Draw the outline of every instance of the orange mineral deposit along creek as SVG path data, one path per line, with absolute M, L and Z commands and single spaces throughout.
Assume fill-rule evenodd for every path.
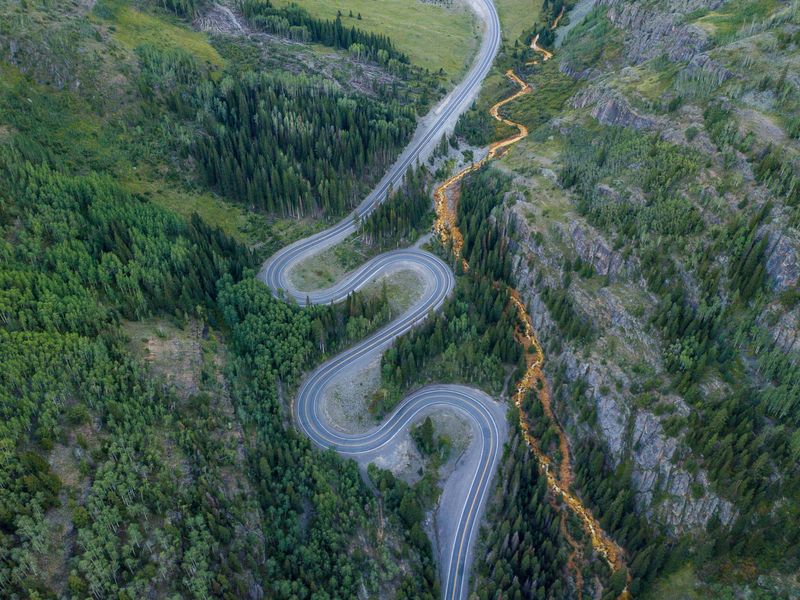
M 530 316 L 517 290 L 511 289 L 510 300 L 516 307 L 520 325 L 516 333 L 517 340 L 525 350 L 527 369 L 522 379 L 517 385 L 513 399 L 519 413 L 519 423 L 523 436 L 537 460 L 540 470 L 545 476 L 549 489 L 556 500 L 560 499 L 578 517 L 596 552 L 602 556 L 612 570 L 617 571 L 625 566 L 624 551 L 606 534 L 593 514 L 571 490 L 573 476 L 570 460 L 569 439 L 557 419 L 552 409 L 549 387 L 543 372 L 544 352 L 535 334 Z M 519 86 L 519 90 L 491 107 L 490 114 L 497 120 L 516 128 L 519 132 L 510 137 L 492 144 L 483 159 L 465 168 L 438 186 L 434 193 L 436 219 L 433 230 L 443 245 L 449 244 L 454 256 L 461 259 L 464 270 L 468 269 L 467 261 L 461 256 L 463 237 L 457 226 L 458 185 L 464 177 L 505 152 L 508 148 L 528 135 L 527 127 L 501 116 L 499 112 L 502 107 L 520 97 L 533 91 L 532 87 L 510 70 L 505 75 Z M 528 393 L 534 389 L 545 414 L 558 433 L 561 464 L 556 468 L 548 455 L 541 449 L 537 439 L 531 433 L 523 403 Z M 574 558 L 581 556 L 580 546 L 567 531 L 565 519 L 562 518 L 562 532 L 574 550 L 570 557 L 568 566 L 575 574 L 575 582 L 580 594 L 582 586 L 582 576 Z M 620 596 L 620 600 L 630 599 L 630 594 L 627 586 Z

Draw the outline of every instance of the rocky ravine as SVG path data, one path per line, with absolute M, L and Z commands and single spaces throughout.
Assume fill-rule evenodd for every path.
M 559 159 L 552 155 L 554 143 L 540 150 L 532 145 L 515 149 L 516 163 L 527 149 L 530 160 L 522 176 L 517 174 L 502 218 L 515 219 L 515 275 L 543 345 L 550 348 L 545 366 L 551 381 L 586 382 L 585 392 L 575 402 L 565 390 L 554 389 L 555 409 L 576 447 L 587 436 L 604 443 L 613 462 L 631 460 L 640 509 L 651 518 L 676 533 L 702 528 L 715 513 L 723 523 L 731 523 L 737 512 L 729 501 L 713 493 L 714 486 L 686 441 L 679 421 L 693 410 L 668 384 L 675 374 L 666 372 L 663 357 L 665 342 L 647 320 L 658 303 L 643 280 L 635 252 L 627 253 L 577 215 L 569 194 L 554 185 Z M 759 74 L 776 61 L 773 77 L 795 72 L 792 54 L 758 53 L 774 44 L 775 31 L 752 40 L 745 31 L 728 44 L 693 22 L 694 12 L 722 10 L 723 0 L 597 0 L 612 26 L 621 51 L 580 69 L 570 67 L 566 52 L 560 70 L 579 82 L 578 90 L 550 125 L 561 134 L 585 122 L 638 131 L 690 149 L 707 158 L 687 199 L 705 198 L 695 205 L 707 227 L 720 226 L 745 206 L 761 206 L 771 197 L 775 203 L 771 217 L 759 228 L 758 237 L 767 239 L 765 254 L 766 285 L 774 295 L 756 323 L 767 331 L 778 347 L 786 353 L 800 351 L 800 308 L 790 302 L 800 280 L 800 242 L 791 212 L 756 176 L 752 159 L 732 149 L 726 158 L 709 135 L 701 101 L 689 98 L 668 110 L 667 102 L 682 93 L 678 79 L 648 95 L 646 77 L 663 75 L 673 68 L 683 76 L 700 79 L 710 88 L 729 82 L 720 96 L 741 136 L 751 132 L 757 148 L 771 143 L 798 150 L 779 120 L 770 115 L 778 101 L 772 92 L 756 92 L 753 64 L 759 64 Z M 596 330 L 591 343 L 564 341 L 541 296 L 543 287 L 564 288 L 569 276 L 569 298 Z M 641 195 L 641 191 L 622 181 L 608 181 L 596 190 L 603 196 Z M 711 375 L 698 392 L 710 401 L 730 394 L 725 383 Z M 679 261 L 692 259 L 690 254 L 675 257 L 690 301 L 697 302 L 696 284 Z M 565 269 L 565 264 L 579 258 L 593 267 L 595 275 L 586 279 Z M 581 409 L 592 406 L 598 420 L 591 427 L 580 421 Z M 735 173 L 734 185 L 726 188 L 717 184 L 729 173 Z M 737 97 L 738 86 L 748 91 Z
M 671 414 L 686 415 L 690 409 L 679 397 L 661 395 L 659 404 L 671 407 L 660 417 L 651 410 L 637 407 L 632 400 L 638 379 L 627 367 L 635 360 L 643 361 L 658 372 L 662 372 L 660 342 L 649 335 L 647 325 L 629 311 L 625 291 L 632 286 L 640 286 L 638 266 L 615 251 L 604 237 L 577 215 L 569 213 L 568 222 L 531 225 L 526 217 L 538 204 L 535 194 L 529 203 L 513 192 L 516 200 L 504 216 L 516 220 L 515 274 L 523 297 L 529 306 L 536 331 L 543 343 L 561 336 L 541 296 L 542 285 L 560 286 L 564 276 L 563 257 L 579 257 L 610 283 L 592 294 L 574 284 L 571 293 L 579 309 L 586 314 L 600 333 L 590 352 L 564 341 L 559 355 L 549 355 L 546 370 L 552 382 L 561 363 L 568 382 L 586 381 L 586 390 L 579 401 L 595 406 L 598 425 L 591 427 L 579 423 L 578 414 L 581 407 L 570 404 L 562 393 L 555 393 L 556 410 L 574 443 L 588 435 L 597 438 L 605 444 L 615 465 L 624 458 L 630 458 L 633 465 L 633 481 L 637 488 L 639 505 L 644 513 L 676 534 L 703 527 L 712 515 L 717 514 L 723 523 L 729 523 L 734 515 L 731 504 L 710 491 L 707 474 L 701 470 L 692 475 L 683 464 L 690 452 L 680 437 L 672 438 L 665 433 L 661 420 Z M 514 187 L 529 187 L 530 183 L 519 177 Z M 567 250 L 552 250 L 559 245 Z M 615 279 L 625 283 L 614 285 Z

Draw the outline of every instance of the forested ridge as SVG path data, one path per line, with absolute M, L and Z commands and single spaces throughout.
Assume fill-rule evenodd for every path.
M 432 220 L 430 181 L 431 177 L 426 168 L 417 166 L 413 169 L 409 169 L 403 179 L 401 186 L 396 190 L 389 190 L 386 199 L 359 224 L 359 232 L 368 246 L 382 250 L 412 243 L 430 228 Z
M 563 575 L 566 566 L 567 548 L 560 530 L 559 514 L 548 501 L 546 482 L 540 473 L 537 461 L 515 427 L 511 440 L 507 445 L 502 465 L 498 473 L 494 501 L 487 515 L 489 521 L 497 526 L 484 534 L 482 551 L 485 557 L 477 563 L 474 579 L 477 598 L 484 600 L 495 598 L 499 594 L 524 598 L 569 598 L 570 594 Z
M 334 451 L 319 453 L 307 439 L 286 424 L 286 414 L 277 394 L 279 389 L 291 393 L 308 366 L 320 356 L 322 348 L 331 353 L 362 338 L 371 329 L 387 321 L 386 298 L 370 300 L 353 296 L 341 305 L 297 308 L 275 299 L 263 284 L 251 278 L 234 285 L 230 277 L 221 283 L 220 308 L 230 329 L 236 358 L 231 365 L 236 406 L 245 428 L 254 430 L 248 456 L 264 518 L 265 551 L 270 558 L 261 572 L 273 598 L 315 597 L 353 597 L 363 588 L 375 594 L 389 578 L 398 577 L 398 589 L 407 589 L 410 597 L 437 583 L 430 570 L 430 549 L 423 556 L 427 580 L 418 580 L 414 571 L 401 574 L 387 553 L 377 555 L 367 548 L 351 551 L 353 533 L 375 542 L 376 501 L 361 479 L 356 462 L 341 459 Z
M 294 218 L 309 216 L 339 217 L 353 207 L 377 177 L 394 159 L 413 132 L 415 121 L 413 108 L 392 100 L 378 100 L 344 94 L 337 86 L 320 78 L 281 72 L 256 73 L 247 71 L 216 80 L 189 54 L 180 50 L 160 50 L 151 45 L 142 45 L 136 49 L 141 66 L 141 87 L 144 95 L 156 103 L 154 110 L 170 109 L 183 120 L 192 124 L 194 130 L 178 149 L 196 158 L 202 175 L 208 185 L 230 200 L 242 203 L 250 210 Z
M 271 597 L 303 597 L 320 587 L 349 596 L 363 585 L 376 590 L 390 565 L 372 556 L 352 556 L 342 551 L 356 527 L 369 533 L 374 504 L 353 463 L 345 463 L 331 453 L 319 464 L 307 441 L 287 428 L 276 386 L 292 386 L 314 357 L 355 340 L 390 317 L 386 299 L 354 297 L 339 306 L 301 310 L 274 299 L 264 286 L 251 277 L 235 285 L 249 263 L 247 250 L 195 218 L 189 223 L 125 192 L 103 175 L 69 176 L 22 162 L 17 153 L 5 149 L 2 156 L 3 264 L 0 312 L 3 324 L 0 355 L 6 477 L 0 496 L 4 550 L 2 588 L 13 597 L 28 589 L 48 592 L 40 570 L 50 545 L 51 512 L 66 509 L 75 536 L 74 555 L 63 557 L 69 571 L 68 593 L 136 597 L 155 585 L 167 585 L 182 596 L 241 596 L 246 590 L 246 571 L 269 583 Z M 206 436 L 178 436 L 176 444 L 212 478 L 181 487 L 167 475 L 166 454 L 147 450 L 157 437 L 189 424 L 195 411 L 207 411 L 202 395 L 191 401 L 192 408 L 168 417 L 175 395 L 152 379 L 129 356 L 117 325 L 121 318 L 138 319 L 157 313 L 203 316 L 218 309 L 230 329 L 235 357 L 229 366 L 232 394 L 245 430 L 254 430 L 247 456 L 264 521 L 246 536 L 232 536 L 249 505 L 221 496 L 214 470 L 230 462 L 204 454 L 216 452 Z M 52 450 L 74 444 L 88 452 L 79 469 L 88 486 L 85 498 L 75 497 L 71 485 L 66 488 L 45 458 Z M 177 502 L 188 503 L 188 513 L 164 529 L 152 520 Z M 298 553 L 292 560 L 268 561 L 258 558 L 291 548 Z M 329 512 L 321 510 L 324 496 L 334 503 Z M 303 517 L 313 496 L 314 518 Z M 104 434 L 85 439 L 101 423 Z M 187 577 L 169 578 L 175 569 L 185 571 Z M 307 532 L 300 536 L 301 519 Z M 227 548 L 220 555 L 212 547 Z
M 210 310 L 216 297 L 216 280 L 224 274 L 241 274 L 249 262 L 248 251 L 196 218 L 188 223 L 128 193 L 104 175 L 71 176 L 23 161 L 17 152 L 7 147 L 0 149 L 2 215 L 0 329 L 0 406 L 3 412 L 4 483 L 0 488 L 0 542 L 3 548 L 0 585 L 9 598 L 36 592 L 48 594 L 46 561 L 53 542 L 53 513 L 67 511 L 73 559 L 60 585 L 72 595 L 107 596 L 125 588 L 131 598 L 160 578 L 150 560 L 160 554 L 165 564 L 185 565 L 209 560 L 207 543 L 212 528 L 230 527 L 228 518 L 207 505 L 203 487 L 177 488 L 166 472 L 163 455 L 147 450 L 163 426 L 173 397 L 128 356 L 117 325 L 122 318 L 137 319 L 162 311 L 180 318 Z M 83 495 L 63 483 L 46 458 L 55 450 L 74 445 L 81 449 L 75 477 L 85 483 Z M 145 515 L 161 512 L 165 498 L 195 506 L 195 514 L 172 528 L 145 525 Z M 178 441 L 182 451 L 203 454 L 215 451 L 190 436 Z M 211 585 L 209 580 L 175 582 L 188 592 L 192 586 Z M 87 423 L 98 423 L 104 433 L 88 433 Z M 193 417 L 188 411 L 175 419 L 188 424 Z M 216 563 L 222 574 L 229 572 L 230 564 Z M 59 547 L 56 562 L 68 559 Z
M 302 210 L 315 216 L 342 211 L 365 183 L 359 178 L 376 153 L 389 161 L 413 125 L 413 110 L 393 102 L 362 97 L 315 78 L 281 73 L 247 74 L 248 48 L 226 48 L 231 61 L 224 73 L 198 58 L 197 38 L 183 37 L 186 47 L 147 34 L 130 49 L 116 45 L 106 56 L 125 65 L 125 77 L 116 80 L 126 100 L 112 111 L 95 89 L 85 90 L 93 105 L 75 92 L 33 83 L 7 63 L 0 66 L 11 77 L 0 84 L 0 409 L 0 451 L 4 465 L 0 479 L 0 595 L 11 598 L 98 597 L 344 598 L 402 588 L 407 598 L 435 597 L 438 584 L 429 543 L 408 537 L 396 504 L 386 508 L 383 535 L 390 547 L 378 547 L 376 500 L 354 466 L 332 453 L 320 454 L 288 425 L 285 401 L 309 365 L 357 340 L 393 317 L 386 294 L 354 295 L 337 307 L 300 308 L 275 299 L 253 275 L 254 259 L 248 248 L 194 213 L 184 218 L 161 206 L 177 187 L 190 200 L 192 158 L 215 139 L 254 177 L 255 138 L 283 149 L 299 173 L 305 168 L 315 186 Z M 131 23 L 182 36 L 182 23 L 160 13 L 161 8 L 189 17 L 204 7 L 200 2 L 156 2 L 151 13 L 129 10 L 126 2 L 101 2 L 97 12 L 123 28 Z M 299 214 L 286 187 L 270 191 L 271 206 L 254 205 L 263 212 Z M 186 359 L 170 346 L 184 350 L 188 340 L 197 347 L 197 358 Z M 99 113 L 112 120 L 104 132 L 96 128 Z M 45 25 L 63 13 L 44 7 Z M 129 179 L 140 168 L 144 186 Z M 261 118 L 276 125 L 268 131 L 257 124 Z M 330 154 L 349 164 L 327 164 Z M 88 43 L 109 40 L 98 33 Z M 319 190 L 337 185 L 334 195 Z
M 207 0 L 149 0 L 152 4 L 161 6 L 165 9 L 173 12 L 179 15 L 187 17 L 191 17 L 196 15 L 200 9 L 207 5 Z

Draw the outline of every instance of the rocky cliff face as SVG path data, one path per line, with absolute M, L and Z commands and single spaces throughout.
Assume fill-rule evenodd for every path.
M 699 27 L 683 24 L 683 18 L 690 13 L 702 9 L 713 10 L 723 4 L 725 0 L 687 0 L 663 2 L 631 2 L 627 0 L 600 0 L 598 4 L 607 7 L 607 15 L 613 24 L 626 32 L 625 52 L 627 60 L 635 65 L 665 53 L 674 61 L 690 61 L 708 48 L 707 34 Z
M 604 125 L 628 127 L 638 130 L 654 129 L 658 124 L 657 118 L 642 115 L 632 108 L 628 100 L 607 86 L 600 83 L 585 88 L 576 94 L 572 101 L 572 105 L 576 108 L 581 109 L 591 108 L 590 115 Z
M 589 349 L 562 341 L 561 351 L 555 356 L 548 355 L 545 369 L 552 380 L 560 364 L 568 382 L 582 381 L 587 385 L 580 403 L 587 402 L 595 408 L 597 423 L 591 427 L 579 421 L 580 408 L 556 392 L 557 412 L 574 443 L 585 436 L 595 437 L 606 445 L 613 461 L 631 460 L 640 509 L 652 519 L 677 534 L 704 527 L 711 516 L 716 514 L 723 523 L 729 523 L 735 513 L 730 503 L 711 492 L 707 474 L 702 470 L 690 474 L 683 461 L 690 453 L 681 437 L 667 436 L 661 419 L 669 415 L 688 415 L 690 408 L 677 396 L 663 396 L 659 403 L 670 408 L 660 416 L 631 402 L 640 379 L 625 366 L 635 360 L 662 371 L 660 342 L 647 333 L 647 324 L 629 312 L 624 297 L 630 288 L 642 286 L 637 263 L 614 250 L 602 235 L 577 215 L 570 212 L 566 220 L 544 227 L 532 225 L 526 217 L 540 201 L 535 197 L 528 203 L 515 194 L 516 202 L 507 210 L 516 221 L 515 272 L 521 294 L 529 306 L 535 330 L 544 344 L 562 337 L 541 296 L 542 286 L 559 287 L 564 280 L 563 256 L 578 256 L 611 284 L 590 293 L 576 285 L 571 288 L 571 297 L 599 331 L 599 340 Z M 517 185 L 527 187 L 525 180 L 518 180 Z
M 510 165 L 532 159 L 514 183 L 515 202 L 507 202 L 505 211 L 515 216 L 515 273 L 546 354 L 555 409 L 574 445 L 589 437 L 601 442 L 612 462 L 630 464 L 640 511 L 672 532 L 701 531 L 715 514 L 723 524 L 757 528 L 751 499 L 796 478 L 800 436 L 792 391 L 800 384 L 794 366 L 800 363 L 800 233 L 796 192 L 800 176 L 799 100 L 800 10 L 795 4 L 716 0 L 600 0 L 582 27 L 574 26 L 554 58 L 576 90 L 558 115 L 520 144 Z M 791 492 L 780 491 L 764 503 L 774 515 L 791 505 Z M 572 191 L 552 185 L 563 163 Z M 766 354 L 782 364 L 767 370 L 759 359 Z M 544 287 L 559 290 L 550 296 L 544 302 Z M 585 191 L 587 178 L 599 183 Z M 610 127 L 629 130 L 619 137 Z M 748 402 L 738 400 L 743 389 Z
M 796 352 L 800 351 L 800 309 L 796 309 L 788 313 L 780 315 L 776 323 L 770 329 L 773 338 L 777 345 L 785 352 Z M 768 327 L 767 323 L 761 322 L 762 326 Z
M 800 251 L 800 240 L 791 232 L 774 230 L 767 233 L 769 240 L 766 253 L 767 257 L 766 265 L 771 284 L 776 291 L 782 291 L 797 286 L 800 275 L 800 261 L 797 256 Z
M 610 248 L 606 240 L 593 228 L 587 224 L 574 221 L 566 226 L 565 236 L 570 239 L 575 251 L 582 261 L 591 265 L 596 273 L 613 281 L 618 279 L 622 276 L 629 276 L 633 274 L 635 268 L 631 261 L 624 259 L 620 253 Z

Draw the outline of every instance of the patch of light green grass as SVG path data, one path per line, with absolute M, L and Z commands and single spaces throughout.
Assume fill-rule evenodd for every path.
M 631 68 L 623 84 L 624 88 L 632 91 L 653 104 L 658 104 L 673 86 L 679 69 L 674 62 L 657 58 L 636 67 Z
M 539 19 L 542 7 L 543 0 L 497 0 L 496 4 L 501 23 L 502 35 L 506 42 L 513 46 L 515 40 L 519 38 L 525 30 L 530 29 Z
M 709 33 L 719 43 L 730 40 L 744 27 L 752 23 L 762 21 L 774 11 L 779 5 L 776 0 L 732 0 L 715 11 L 699 12 L 694 15 L 690 15 L 689 20 Z
M 647 600 L 695 600 L 701 597 L 697 591 L 697 580 L 693 568 L 689 563 L 660 581 L 652 587 L 650 593 L 646 596 Z
M 9 142 L 16 139 L 28 159 L 34 162 L 45 160 L 67 169 L 78 169 L 87 167 L 98 170 L 109 168 L 113 162 L 111 155 L 105 151 L 109 143 L 109 131 L 101 120 L 82 99 L 71 93 L 36 84 L 25 77 L 14 67 L 0 63 L 0 124 L 4 131 L 4 138 Z
M 606 15 L 608 8 L 603 6 L 597 6 L 589 12 L 585 18 L 568 33 L 560 50 L 560 57 L 569 64 L 572 69 L 580 71 L 617 60 L 622 51 L 624 39 L 622 31 L 613 25 Z
M 412 270 L 401 270 L 372 282 L 362 289 L 364 293 L 372 297 L 378 297 L 383 293 L 384 285 L 393 315 L 399 315 L 406 311 L 417 301 L 421 298 L 424 287 L 424 282 L 418 273 Z
M 142 193 L 155 203 L 171 211 L 187 217 L 196 212 L 205 222 L 218 226 L 227 234 L 248 245 L 252 245 L 255 241 L 244 233 L 247 229 L 250 213 L 243 208 L 226 202 L 209 193 L 189 193 L 185 192 L 145 180 L 139 179 L 126 182 L 126 186 L 133 191 Z
M 418 0 L 275 0 L 277 6 L 295 3 L 308 10 L 310 14 L 318 18 L 334 19 L 341 10 L 343 24 L 348 27 L 353 26 L 366 31 L 387 35 L 401 52 L 405 53 L 415 65 L 437 73 L 441 67 L 452 81 L 458 81 L 469 65 L 479 44 L 479 36 L 473 15 L 465 6 L 454 4 L 453 8 L 447 8 L 439 5 L 422 3 Z M 360 12 L 361 19 L 356 18 Z
M 168 14 L 156 16 L 138 10 L 119 0 L 101 0 L 95 5 L 94 15 L 109 23 L 114 38 L 121 44 L 130 49 L 146 43 L 162 48 L 179 48 L 191 53 L 202 63 L 219 67 L 223 65 L 223 60 L 217 51 L 209 42 L 205 34 L 195 32 L 178 24 L 177 20 L 173 24 Z
M 175 187 L 161 180 L 152 180 L 142 177 L 122 180 L 123 185 L 130 191 L 142 194 L 154 203 L 187 218 L 196 213 L 208 224 L 219 227 L 227 234 L 255 251 L 258 260 L 264 259 L 279 249 L 301 238 L 316 233 L 324 224 L 311 219 L 296 220 L 268 218 L 264 215 L 249 211 L 243 207 L 226 201 L 211 193 L 185 190 Z
M 312 291 L 326 288 L 338 281 L 348 272 L 354 269 L 369 258 L 369 248 L 364 248 L 360 238 L 351 237 L 338 244 L 304 260 L 291 270 L 289 276 L 294 286 L 301 291 Z
M 555 116 L 563 111 L 569 98 L 573 95 L 577 87 L 577 83 L 571 78 L 560 72 L 555 61 L 550 61 L 537 67 L 533 74 L 526 78 L 527 82 L 533 86 L 533 92 L 519 98 L 505 107 L 504 112 L 511 120 L 524 124 L 532 131 L 549 121 Z

